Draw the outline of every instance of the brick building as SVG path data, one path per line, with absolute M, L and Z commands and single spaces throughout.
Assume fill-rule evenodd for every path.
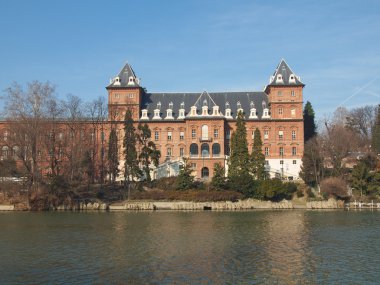
M 132 109 L 134 121 L 148 124 L 152 132 L 152 138 L 161 152 L 161 163 L 178 160 L 182 157 L 188 157 L 197 178 L 202 178 L 206 179 L 213 176 L 214 163 L 220 163 L 228 169 L 229 146 L 231 134 L 234 130 L 238 112 L 242 111 L 245 115 L 249 152 L 252 148 L 254 130 L 259 128 L 263 142 L 263 151 L 265 155 L 267 168 L 272 176 L 281 176 L 297 180 L 304 148 L 303 127 L 303 97 L 302 93 L 304 85 L 283 59 L 281 60 L 274 73 L 270 78 L 269 83 L 263 91 L 219 92 L 213 92 L 185 93 L 181 92 L 171 93 L 154 93 L 148 92 L 140 85 L 140 81 L 129 64 L 125 65 L 117 76 L 112 79 L 106 88 L 108 92 L 108 122 L 118 125 L 118 132 L 122 134 L 122 123 L 126 108 Z
M 44 167 L 43 173 L 50 173 L 51 149 L 56 150 L 59 161 L 65 161 L 64 155 L 75 150 L 82 152 L 88 148 L 99 155 L 97 168 L 103 168 L 105 164 L 108 139 L 111 126 L 116 126 L 121 150 L 122 144 L 124 115 L 127 108 L 131 109 L 135 123 L 147 123 L 152 131 L 152 139 L 161 153 L 161 164 L 169 169 L 167 175 L 173 175 L 170 169 L 178 173 L 178 165 L 173 167 L 173 162 L 180 162 L 182 157 L 188 157 L 196 177 L 206 179 L 212 177 L 215 163 L 220 163 L 228 169 L 228 160 L 230 149 L 230 138 L 236 124 L 236 118 L 239 111 L 243 112 L 246 123 L 249 152 L 252 148 L 254 130 L 259 128 L 263 142 L 263 152 L 265 156 L 267 169 L 271 175 L 297 180 L 304 148 L 302 104 L 303 100 L 302 93 L 304 85 L 283 59 L 282 59 L 263 91 L 219 92 L 177 93 L 152 93 L 143 88 L 130 65 L 126 64 L 106 88 L 108 92 L 108 119 L 100 124 L 89 121 L 73 122 L 78 126 L 77 130 L 78 142 L 73 141 L 74 137 L 70 121 L 47 122 L 46 129 L 48 143 L 55 142 L 47 153 L 38 150 L 38 159 Z M 0 121 L 0 159 L 19 157 L 20 144 L 12 141 L 12 134 L 16 134 L 11 121 Z M 161 167 L 158 172 L 163 176 L 166 168 Z M 119 166 L 123 170 L 123 160 Z

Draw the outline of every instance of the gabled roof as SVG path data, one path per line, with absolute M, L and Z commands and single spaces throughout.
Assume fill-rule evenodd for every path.
M 195 105 L 197 108 L 197 112 L 199 116 L 201 115 L 202 107 L 207 103 L 209 114 L 211 114 L 213 105 L 219 106 L 219 111 L 225 116 L 226 103 L 228 102 L 231 112 L 231 116 L 235 118 L 237 114 L 238 102 L 248 118 L 252 103 L 256 109 L 257 114 L 260 119 L 263 114 L 263 101 L 265 106 L 269 106 L 268 95 L 264 92 L 207 92 L 205 91 L 201 93 L 145 93 L 142 97 L 141 109 L 147 109 L 149 119 L 153 119 L 154 111 L 158 105 L 161 105 L 161 116 L 163 119 L 166 115 L 166 111 L 171 103 L 173 104 L 173 116 L 175 119 L 178 117 L 182 102 L 184 105 L 186 115 L 190 112 L 190 108 Z
M 126 63 L 117 76 L 119 78 L 120 86 L 119 84 L 115 84 L 116 82 L 116 77 L 112 79 L 112 82 L 106 87 L 134 87 L 139 86 L 137 77 L 136 76 L 134 71 L 129 63 Z M 128 85 L 129 79 L 131 76 L 135 80 L 134 84 L 132 84 Z
M 292 85 L 294 86 L 299 85 L 304 86 L 304 84 L 300 81 L 300 77 L 295 74 L 291 69 L 284 59 L 281 59 L 281 60 L 274 73 L 272 77 L 271 75 L 269 86 L 277 86 Z M 277 81 L 278 75 L 281 75 L 282 81 Z M 292 75 L 294 79 L 292 82 L 290 79 Z

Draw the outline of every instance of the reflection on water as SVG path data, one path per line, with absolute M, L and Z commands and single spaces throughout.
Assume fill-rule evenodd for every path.
M 106 283 L 123 284 L 315 284 L 323 283 L 376 284 L 380 278 L 380 227 L 378 223 L 380 212 L 349 212 L 337 211 L 323 212 L 301 211 L 254 211 L 250 212 L 166 212 L 76 213 L 0 213 L 0 269 L 1 283 L 7 284 L 28 283 L 102 284 Z

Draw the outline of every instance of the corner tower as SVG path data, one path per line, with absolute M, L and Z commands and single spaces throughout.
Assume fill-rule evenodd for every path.
M 118 75 L 110 80 L 110 84 L 106 88 L 108 92 L 108 117 L 109 121 L 120 121 L 124 119 L 124 116 L 127 109 L 131 110 L 133 119 L 135 121 L 139 120 L 141 98 L 144 91 L 140 84 L 140 79 L 136 77 L 136 76 L 131 66 L 127 62 Z
M 300 77 L 295 74 L 290 68 L 283 58 L 279 64 L 274 73 L 270 78 L 269 83 L 264 90 L 268 95 L 271 108 L 271 115 L 272 119 L 302 119 L 303 117 L 302 111 L 303 97 L 303 88 L 305 85 L 300 81 Z

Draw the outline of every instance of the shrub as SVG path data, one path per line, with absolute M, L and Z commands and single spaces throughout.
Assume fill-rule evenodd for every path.
M 278 201 L 284 199 L 288 199 L 288 200 L 292 198 L 292 194 L 297 191 L 297 186 L 295 183 L 291 182 L 283 183 L 281 180 L 277 179 L 272 179 L 270 180 L 264 180 L 260 182 L 257 191 L 257 198 L 268 200 Z
M 337 177 L 330 177 L 321 181 L 321 186 L 320 184 L 321 190 L 321 194 L 322 192 L 323 197 L 332 197 L 344 199 L 348 197 L 347 187 L 348 187 L 346 182 L 341 178 Z
M 257 189 L 258 182 L 253 179 L 248 173 L 243 172 L 242 174 L 230 177 L 227 184 L 229 189 L 243 194 L 245 198 L 253 197 L 257 197 L 256 189 Z

